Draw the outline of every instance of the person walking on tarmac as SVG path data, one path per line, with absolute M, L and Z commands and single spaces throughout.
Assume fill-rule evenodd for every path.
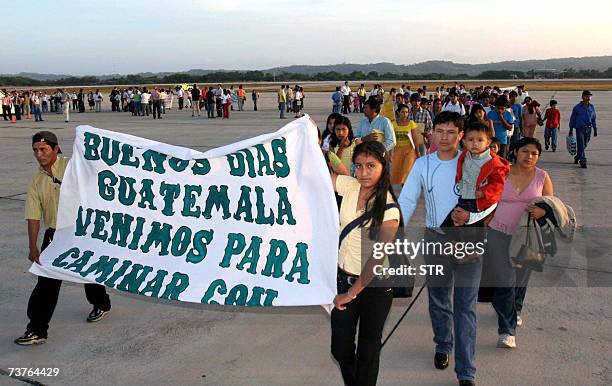
M 40 254 L 37 245 L 41 217 L 48 228 L 45 232 L 41 248 L 42 251 L 51 243 L 55 231 L 60 189 L 64 173 L 68 164 L 68 159 L 58 156 L 61 152 L 56 135 L 48 131 L 42 131 L 32 136 L 32 147 L 34 155 L 40 166 L 39 170 L 32 179 L 27 194 L 25 216 L 28 226 L 29 250 L 29 260 L 39 265 Z M 30 345 L 46 343 L 47 337 L 47 331 L 57 302 L 62 281 L 56 279 L 39 276 L 38 281 L 29 299 L 27 310 L 27 315 L 30 320 L 23 335 L 14 341 L 17 345 Z M 94 306 L 87 318 L 87 322 L 97 322 L 106 316 L 111 308 L 110 299 L 103 285 L 95 284 L 85 284 L 85 292 L 88 301 Z
M 592 130 L 594 138 L 598 136 L 596 121 L 596 114 L 594 105 L 590 103 L 592 94 L 589 90 L 582 91 L 582 101 L 573 108 L 569 123 L 569 131 L 568 135 L 572 136 L 574 128 L 576 131 L 576 137 L 577 153 L 574 159 L 574 163 L 576 164 L 580 163 L 580 168 L 587 168 L 586 148 L 590 140 Z

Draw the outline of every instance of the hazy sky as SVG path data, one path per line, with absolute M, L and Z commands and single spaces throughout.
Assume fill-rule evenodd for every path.
M 171 71 L 194 69 L 263 69 L 282 65 L 301 64 L 372 63 L 384 61 L 405 64 L 437 59 L 466 63 L 485 63 L 495 61 L 607 55 L 612 54 L 612 2 L 606 0 L 570 1 L 424 0 L 333 1 L 325 0 L 248 0 L 183 1 L 157 0 L 90 0 L 78 1 L 56 0 L 31 0 L 9 7 L 2 7 L 3 30 L 12 37 L 0 44 L 0 73 L 32 72 L 73 74 L 77 75 Z

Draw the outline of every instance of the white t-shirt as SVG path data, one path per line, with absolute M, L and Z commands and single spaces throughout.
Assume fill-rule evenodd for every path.
M 351 91 L 350 87 L 347 85 L 343 85 L 340 90 L 341 91 L 343 96 L 349 96 Z
M 141 96 L 141 103 L 144 104 L 148 104 L 151 96 L 151 94 L 147 93 L 142 93 Z
M 456 104 L 452 104 L 450 101 L 445 104 L 444 105 L 442 111 L 458 112 L 461 116 L 465 116 L 465 109 L 463 105 L 461 103 L 457 102 Z

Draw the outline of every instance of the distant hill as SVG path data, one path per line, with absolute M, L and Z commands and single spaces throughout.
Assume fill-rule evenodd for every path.
M 572 68 L 578 70 L 593 70 L 604 71 L 612 66 L 612 56 L 599 56 L 595 57 L 565 58 L 517 61 L 508 61 L 480 64 L 465 64 L 439 60 L 429 61 L 407 65 L 400 65 L 386 62 L 367 64 L 353 64 L 347 63 L 331 65 L 296 65 L 272 68 L 263 71 L 267 73 L 280 73 L 284 72 L 291 73 L 311 74 L 334 71 L 343 74 L 349 74 L 355 71 L 360 71 L 367 74 L 372 71 L 379 73 L 406 74 L 422 75 L 426 74 L 437 73 L 452 75 L 463 74 L 474 76 L 486 71 L 504 70 L 525 72 L 536 69 L 551 69 L 562 70 Z
M 261 78 L 262 73 L 278 76 L 283 73 L 311 75 L 331 72 L 346 75 L 356 72 L 367 74 L 374 71 L 380 75 L 385 74 L 406 74 L 418 76 L 433 74 L 477 76 L 485 72 L 494 71 L 514 71 L 524 73 L 533 70 L 549 69 L 560 70 L 573 69 L 578 71 L 593 70 L 602 72 L 612 68 L 612 56 L 595 56 L 593 57 L 578 57 L 537 60 L 511 61 L 477 64 L 455 63 L 451 61 L 435 60 L 406 65 L 385 62 L 366 64 L 357 64 L 347 63 L 327 65 L 296 65 L 279 67 L 262 70 L 254 70 Z M 187 71 L 173 72 L 147 72 L 129 75 L 128 77 L 159 78 L 176 75 L 188 75 L 184 78 L 205 76 L 212 73 L 227 73 L 233 71 L 230 69 L 218 70 L 191 69 Z M 22 72 L 18 74 L 0 74 L 0 78 L 21 77 L 41 81 L 54 81 L 69 78 L 73 75 L 43 74 Z M 125 77 L 127 75 L 113 74 L 90 75 L 102 80 Z M 252 79 L 259 79 L 255 75 Z

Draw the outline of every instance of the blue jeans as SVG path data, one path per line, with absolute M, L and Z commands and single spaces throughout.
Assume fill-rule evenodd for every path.
M 332 113 L 340 113 L 341 109 L 342 106 L 337 104 L 334 104 L 333 106 Z
M 550 146 L 554 151 L 555 149 L 556 151 L 558 139 L 557 141 L 558 133 L 558 128 L 550 128 L 546 127 L 544 132 L 545 146 L 547 150 Z
M 582 163 L 586 163 L 587 160 L 585 152 L 587 146 L 591 136 L 591 127 L 586 128 L 576 128 L 576 134 L 577 154 L 575 158 L 579 160 Z
M 36 104 L 34 109 L 35 121 L 42 121 L 42 112 L 41 105 Z
M 476 339 L 477 323 L 476 306 L 480 280 L 482 264 L 480 260 L 468 263 L 458 264 L 448 256 L 432 256 L 426 255 L 425 260 L 426 264 L 438 264 L 443 266 L 445 276 L 427 277 L 427 281 L 429 297 L 429 310 L 436 347 L 435 352 L 450 354 L 455 346 L 455 371 L 459 380 L 474 380 L 476 369 L 474 364 L 476 348 Z
M 285 114 L 286 104 L 285 102 L 279 102 L 280 118 L 285 118 Z
M 517 269 L 512 267 L 509 256 L 509 247 L 512 236 L 503 233 L 493 229 L 489 229 L 487 239 L 488 239 L 485 257 L 484 258 L 486 262 L 483 275 L 488 278 L 480 283 L 485 287 L 493 287 L 493 295 L 492 304 L 498 316 L 498 334 L 508 334 L 514 336 L 516 335 L 516 322 L 517 316 L 521 313 L 531 272 L 528 268 Z

